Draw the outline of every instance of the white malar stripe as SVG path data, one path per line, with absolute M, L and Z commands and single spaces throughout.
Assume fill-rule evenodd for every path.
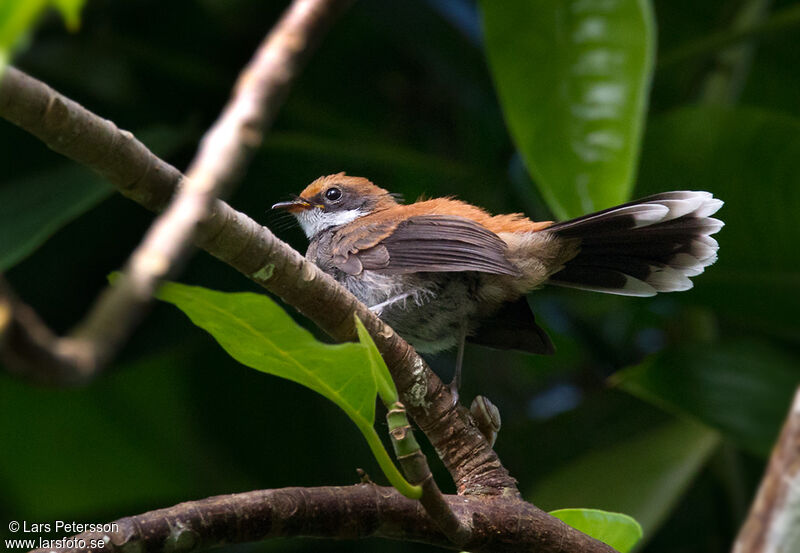
M 358 209 L 332 212 L 326 212 L 319 208 L 311 208 L 294 214 L 298 221 L 306 236 L 310 239 L 320 232 L 332 227 L 346 224 L 367 214 L 363 211 Z

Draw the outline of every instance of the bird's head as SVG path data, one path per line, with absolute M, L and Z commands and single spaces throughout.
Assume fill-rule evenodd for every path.
M 348 176 L 343 172 L 337 174 L 320 177 L 307 186 L 294 200 L 277 203 L 271 209 L 284 209 L 294 215 L 309 239 L 328 228 L 349 223 L 359 218 L 397 205 L 396 196 L 377 186 L 367 179 L 360 177 Z

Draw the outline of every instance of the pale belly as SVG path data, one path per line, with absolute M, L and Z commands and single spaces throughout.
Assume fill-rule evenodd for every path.
M 412 275 L 385 275 L 366 270 L 360 275 L 355 276 L 336 271 L 335 278 L 361 301 L 371 307 L 390 301 L 378 314 L 382 319 L 420 352 L 433 353 L 449 349 L 457 345 L 462 331 L 462 324 L 466 324 L 469 333 L 477 324 L 478 301 L 476 291 L 480 282 L 480 276 L 475 273 L 432 273 Z M 392 298 L 401 298 L 393 302 Z

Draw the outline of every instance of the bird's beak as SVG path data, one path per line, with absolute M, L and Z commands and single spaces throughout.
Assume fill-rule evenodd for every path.
M 276 203 L 272 207 L 273 210 L 278 209 L 286 210 L 292 213 L 296 213 L 307 210 L 314 206 L 301 198 L 297 198 L 297 199 L 290 201 Z

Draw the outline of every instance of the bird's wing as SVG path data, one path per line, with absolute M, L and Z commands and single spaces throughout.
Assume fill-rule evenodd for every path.
M 364 269 L 390 274 L 404 274 L 420 272 L 448 272 L 473 271 L 496 274 L 519 275 L 519 270 L 505 256 L 507 244 L 495 234 L 471 219 L 448 215 L 420 215 L 412 217 L 398 224 L 380 240 L 371 244 L 350 237 L 347 231 L 333 244 L 334 262 L 340 269 L 351 274 L 358 274 Z

